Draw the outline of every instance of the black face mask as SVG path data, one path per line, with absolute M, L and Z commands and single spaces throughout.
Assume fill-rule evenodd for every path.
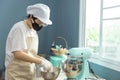
M 32 23 L 33 29 L 37 31 L 40 31 L 43 27 L 44 26 L 40 26 L 36 23 Z
M 39 31 L 43 28 L 42 24 L 40 27 L 35 21 L 36 18 L 37 20 L 37 18 L 32 16 L 32 17 L 34 21 L 34 23 L 32 23 L 33 29 L 37 31 Z

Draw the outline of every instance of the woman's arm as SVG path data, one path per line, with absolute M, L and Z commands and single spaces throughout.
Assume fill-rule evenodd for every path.
M 31 56 L 23 51 L 15 51 L 13 52 L 14 58 L 18 59 L 29 62 L 34 63 L 40 64 L 41 62 L 41 61 L 40 57 L 37 57 Z

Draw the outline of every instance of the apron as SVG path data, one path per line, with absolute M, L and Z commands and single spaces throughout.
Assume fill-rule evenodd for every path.
M 12 62 L 7 66 L 7 71 L 6 69 L 7 74 L 7 78 L 9 78 L 6 80 L 36 80 L 36 70 L 35 63 L 32 63 L 20 60 L 14 58 Z M 26 50 L 22 50 L 31 56 L 37 56 L 38 41 L 38 36 L 37 35 L 33 37 L 29 36 L 26 37 L 27 49 Z

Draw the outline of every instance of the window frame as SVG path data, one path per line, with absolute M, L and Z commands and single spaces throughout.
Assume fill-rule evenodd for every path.
M 79 13 L 79 47 L 85 47 L 85 37 L 86 39 L 85 32 L 85 28 L 86 30 L 85 25 L 86 27 L 85 23 L 86 19 L 85 21 L 86 17 L 86 0 L 80 0 L 80 4 L 79 8 L 80 6 Z M 94 55 L 96 54 L 93 55 L 92 53 L 91 59 L 89 61 L 96 64 L 103 66 L 107 68 L 112 69 L 116 71 L 120 71 L 120 61 L 115 61 L 104 57 L 100 55 L 102 53 L 103 52 L 100 52 L 100 54 L 98 55 L 99 54 Z M 100 29 L 100 32 L 99 45 L 102 46 L 102 32 L 103 28 L 102 30 L 103 26 L 103 19 L 104 21 L 103 16 L 103 8 L 104 10 L 103 5 L 103 0 L 101 0 L 101 4 L 100 15 L 101 13 L 100 18 L 100 26 L 102 26 L 98 29 Z M 101 49 L 99 50 L 102 51 L 102 47 L 99 48 Z

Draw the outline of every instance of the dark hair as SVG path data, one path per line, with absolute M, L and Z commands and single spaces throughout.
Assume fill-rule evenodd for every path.
M 27 18 L 29 18 L 31 15 L 32 14 L 28 14 Z
M 32 16 L 33 20 L 37 19 L 37 18 L 30 14 L 28 14 L 27 18 L 31 18 L 29 17 Z

